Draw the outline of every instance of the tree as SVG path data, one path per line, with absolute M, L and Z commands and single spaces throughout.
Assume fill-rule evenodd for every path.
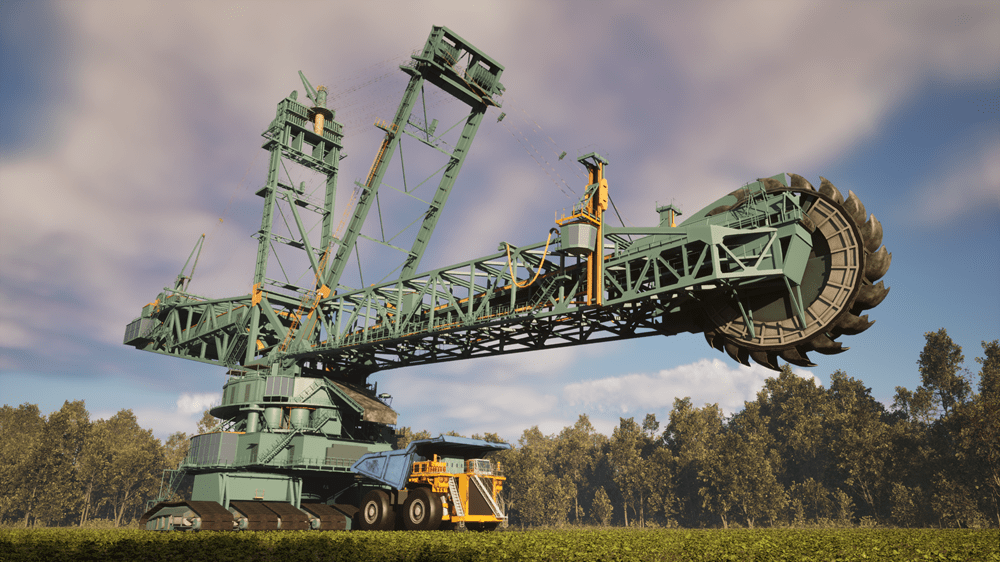
M 1000 451 L 996 445 L 1000 440 L 1000 403 L 994 397 L 1000 373 L 1000 345 L 996 342 L 982 342 L 984 357 L 975 359 L 981 366 L 978 395 L 970 393 L 972 386 L 960 366 L 964 359 L 960 348 L 941 330 L 924 334 L 927 341 L 918 361 L 923 384 L 913 392 L 898 386 L 893 408 L 897 421 L 891 426 L 893 459 L 891 474 L 892 517 L 900 524 L 909 525 L 941 524 L 946 525 L 965 525 L 980 518 L 982 513 L 992 513 L 1000 524 Z M 968 498 L 977 498 L 982 510 L 973 507 Z
M 705 509 L 718 516 L 726 526 L 729 507 L 714 500 L 722 498 L 714 487 L 716 483 L 711 477 L 713 473 L 712 465 L 722 460 L 718 454 L 722 443 L 723 414 L 715 403 L 694 409 L 689 398 L 675 399 L 665 433 L 664 440 L 673 457 L 677 500 L 677 514 L 686 524 L 693 525 L 700 523 Z
M 925 520 L 921 507 L 923 503 L 923 491 L 919 485 L 912 488 L 905 485 L 899 482 L 894 482 L 892 486 L 891 498 L 892 508 L 892 517 L 896 525 L 907 527 L 918 527 L 923 525 Z
M 504 439 L 496 433 L 487 432 L 484 434 L 473 434 L 471 438 L 486 441 L 492 443 L 507 443 Z M 430 435 L 425 431 L 419 432 L 420 435 L 425 434 Z M 425 437 L 419 437 L 422 439 Z
M 767 431 L 766 420 L 760 417 L 758 404 L 747 402 L 742 417 L 732 419 L 723 435 L 722 448 L 719 452 L 720 462 L 709 464 L 709 470 L 715 473 L 715 488 L 720 496 L 719 503 L 733 507 L 737 514 L 742 516 L 751 529 L 760 521 L 775 521 L 787 503 L 787 495 L 785 489 L 777 480 L 771 463 L 768 458 L 768 445 L 770 437 Z
M 418 432 L 413 432 L 409 426 L 404 426 L 396 431 L 396 449 L 405 449 L 413 440 L 429 439 L 431 436 L 429 432 L 425 430 L 422 430 Z
M 649 413 L 645 416 L 642 426 L 642 431 L 650 441 L 655 440 L 660 424 L 656 418 L 655 414 Z
M 634 513 L 638 516 L 640 527 L 645 525 L 644 511 L 647 464 L 642 455 L 644 440 L 643 431 L 633 418 L 620 418 L 620 425 L 615 428 L 610 441 L 610 459 L 613 471 L 613 478 L 622 496 L 623 502 L 623 514 L 625 518 L 625 525 L 628 526 L 628 509 L 631 504 Z
M 26 527 L 34 498 L 37 493 L 37 468 L 32 464 L 42 459 L 36 452 L 41 446 L 45 420 L 36 405 L 25 403 L 15 408 L 5 404 L 0 411 L 0 521 L 23 518 Z
M 756 411 L 756 419 L 748 425 L 765 424 L 769 438 L 764 446 L 773 450 L 773 469 L 780 482 L 787 487 L 810 478 L 822 480 L 829 462 L 826 421 L 826 411 L 830 405 L 826 391 L 812 380 L 796 376 L 786 363 L 782 368 L 778 376 L 767 379 L 762 390 L 757 393 L 756 406 L 749 402 L 743 411 L 735 415 L 733 421 L 741 425 L 741 419 Z
M 201 434 L 208 433 L 218 425 L 218 420 L 210 413 L 210 409 L 206 409 L 203 414 L 197 425 L 197 434 Z
M 606 526 L 611 519 L 613 512 L 613 505 L 608 496 L 603 486 L 598 489 L 595 495 L 592 506 L 592 513 L 595 520 L 602 526 Z
M 956 460 L 967 478 L 969 490 L 976 490 L 975 495 L 982 496 L 984 513 L 991 513 L 1000 527 L 1000 445 L 1000 400 L 988 401 L 983 399 L 961 409 L 959 413 L 960 426 L 958 438 Z
M 897 386 L 890 429 L 891 453 L 892 463 L 888 466 L 889 472 L 885 475 L 892 483 L 890 513 L 897 524 L 908 526 L 921 526 L 931 522 L 923 516 L 930 510 L 926 498 L 939 456 L 939 432 L 933 430 L 936 416 L 935 394 L 922 386 L 914 392 Z
M 979 388 L 979 394 L 984 400 L 991 401 L 1000 401 L 1000 340 L 994 340 L 988 343 L 984 341 L 981 342 L 984 352 L 984 357 L 980 358 L 978 357 L 974 360 L 981 365 Z
M 979 392 L 970 403 L 957 408 L 948 425 L 955 440 L 956 458 L 966 477 L 966 488 L 979 491 L 976 495 L 981 496 L 983 513 L 991 513 L 1000 526 L 1000 438 L 1000 344 L 997 339 L 990 342 L 982 342 L 984 357 L 975 359 L 981 366 L 978 388 Z M 967 511 L 963 507 L 950 510 L 957 514 Z M 957 481 L 952 483 L 951 489 L 959 485 Z M 957 522 L 962 517 L 954 517 Z
M 897 386 L 893 404 L 893 408 L 903 420 L 914 422 L 925 425 L 932 423 L 935 418 L 937 397 L 932 390 L 922 386 L 911 392 L 904 387 Z
M 542 434 L 536 426 L 524 431 L 516 448 L 502 453 L 500 457 L 506 466 L 507 481 L 504 490 L 507 495 L 507 504 L 509 512 L 516 515 L 521 524 L 531 526 L 549 525 L 558 526 L 564 524 L 573 503 L 574 486 L 567 476 L 555 473 L 552 461 L 555 455 L 555 440 Z
M 173 471 L 163 475 L 164 481 L 162 485 L 166 486 L 160 492 L 167 495 L 165 501 L 179 501 L 191 495 L 194 478 L 179 467 L 187 456 L 190 448 L 190 439 L 188 435 L 182 432 L 175 432 L 168 437 L 162 448 L 164 462 L 163 469 Z
M 961 369 L 964 358 L 960 346 L 954 343 L 948 335 L 945 329 L 941 328 L 938 332 L 925 332 L 926 343 L 917 362 L 921 376 L 922 386 L 934 392 L 945 413 L 952 411 L 956 405 L 965 403 L 971 395 L 971 387 L 968 380 L 962 376 Z
M 968 486 L 951 478 L 947 472 L 942 471 L 936 475 L 933 485 L 934 490 L 931 496 L 931 507 L 938 520 L 939 525 L 943 527 L 967 527 L 978 520 L 982 516 L 977 508 L 975 496 Z
M 792 515 L 792 519 L 794 523 L 818 522 L 822 520 L 832 519 L 834 515 L 834 506 L 830 493 L 822 483 L 812 478 L 808 478 L 800 483 L 795 483 L 790 487 L 789 492 Z
M 83 468 L 86 472 L 85 477 L 93 482 L 93 487 L 101 491 L 102 503 L 110 509 L 116 526 L 120 526 L 127 513 L 135 513 L 141 509 L 145 500 L 154 497 L 158 489 L 160 472 L 165 463 L 162 445 L 153 437 L 152 432 L 141 428 L 131 410 L 122 410 L 107 420 L 100 420 L 94 423 L 84 456 Z
M 887 472 L 890 455 L 890 433 L 888 424 L 883 420 L 885 408 L 870 395 L 870 388 L 866 388 L 861 381 L 849 377 L 840 370 L 831 375 L 830 397 L 832 406 L 829 416 L 832 439 L 831 446 L 834 462 L 844 483 L 857 493 L 878 520 L 881 516 L 880 505 L 887 484 Z
M 853 522 L 855 514 L 855 504 L 850 494 L 841 489 L 837 489 L 833 494 L 836 512 L 835 519 L 844 525 L 849 525 Z
M 555 464 L 556 473 L 566 475 L 572 488 L 574 522 L 579 523 L 583 517 L 579 500 L 586 485 L 586 476 L 595 463 L 596 452 L 593 437 L 596 432 L 587 415 L 580 415 L 576 423 L 572 426 L 564 428 L 556 439 Z
M 33 475 L 32 498 L 28 505 L 28 514 L 49 525 L 67 524 L 75 514 L 84 498 L 80 492 L 78 466 L 79 458 L 90 428 L 89 414 L 83 401 L 65 401 L 61 408 L 49 416 L 42 432 L 40 446 L 34 449 L 35 457 L 31 464 L 31 470 L 35 471 Z
M 164 446 L 164 468 L 169 469 L 176 469 L 187 456 L 190 448 L 190 440 L 186 433 L 182 432 L 175 432 L 169 436 Z

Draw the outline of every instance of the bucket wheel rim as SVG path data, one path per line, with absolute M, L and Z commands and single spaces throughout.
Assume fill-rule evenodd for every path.
M 864 207 L 851 191 L 846 202 L 835 186 L 823 177 L 821 189 L 817 191 L 803 177 L 792 174 L 792 185 L 787 187 L 772 179 L 761 179 L 769 193 L 788 192 L 798 195 L 803 207 L 803 225 L 812 232 L 813 246 L 801 285 L 794 287 L 786 281 L 787 294 L 776 299 L 773 292 L 766 297 L 775 301 L 771 308 L 786 308 L 796 313 L 770 319 L 755 316 L 753 307 L 745 306 L 741 295 L 705 302 L 705 317 L 708 327 L 704 335 L 711 346 L 726 352 L 736 361 L 748 366 L 750 359 L 770 369 L 779 370 L 778 359 L 803 367 L 815 366 L 808 357 L 809 350 L 831 355 L 848 349 L 834 339 L 839 335 L 861 333 L 873 323 L 857 313 L 880 303 L 888 291 L 880 282 L 876 287 L 872 283 L 884 274 L 892 257 L 883 248 L 875 251 L 881 244 L 881 225 L 874 216 L 864 222 Z M 807 285 L 813 291 L 803 300 L 801 289 Z M 745 202 L 741 201 L 729 209 L 738 207 Z M 800 302 L 795 302 L 796 288 Z

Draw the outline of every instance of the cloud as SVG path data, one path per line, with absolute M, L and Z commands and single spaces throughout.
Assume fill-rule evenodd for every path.
M 970 135 L 942 157 L 938 169 L 921 185 L 915 187 L 920 195 L 910 200 L 896 217 L 902 221 L 933 225 L 954 222 L 965 216 L 986 210 L 996 214 L 1000 209 L 1000 133 L 994 130 L 987 133 Z M 998 125 L 995 119 L 992 125 Z
M 682 204 L 685 211 L 696 210 L 716 197 L 762 175 L 783 172 L 806 173 L 837 158 L 877 132 L 882 119 L 930 81 L 977 82 L 996 77 L 1000 59 L 993 32 L 997 27 L 996 11 L 972 4 L 926 5 L 915 11 L 910 5 L 878 3 L 800 3 L 746 2 L 737 4 L 682 4 L 681 14 L 662 14 L 684 25 L 668 24 L 671 32 L 655 33 L 662 21 L 653 16 L 643 20 L 648 34 L 660 43 L 673 72 L 661 74 L 666 91 L 674 90 L 676 117 L 664 117 L 666 140 L 648 145 L 661 151 L 662 158 L 642 158 L 634 185 L 643 187 L 645 199 L 663 195 L 664 181 L 669 181 L 669 195 Z
M 152 430 L 154 436 L 164 441 L 173 433 L 182 432 L 192 436 L 196 431 L 197 424 L 205 410 L 220 403 L 222 393 L 183 393 L 178 397 L 174 409 L 168 409 L 153 405 L 147 405 L 127 408 L 132 410 L 141 428 Z M 91 414 L 91 420 L 108 419 L 118 412 L 105 407 L 96 409 Z
M 472 361 L 454 361 L 420 369 L 435 371 L 435 376 L 444 376 L 453 381 L 467 380 L 471 378 L 493 380 L 504 382 L 517 380 L 524 377 L 533 377 L 571 367 L 579 358 L 603 352 L 599 349 L 565 347 L 561 348 L 532 351 L 507 355 L 479 358 Z
M 453 430 L 469 436 L 474 433 L 495 432 L 510 438 L 517 437 L 526 427 L 545 424 L 547 429 L 553 431 L 567 424 L 561 419 L 552 423 L 560 401 L 551 387 L 536 379 L 518 383 L 502 382 L 485 373 L 463 380 L 452 377 L 441 377 L 431 371 L 418 374 L 407 372 L 393 377 L 379 386 L 397 394 L 392 405 L 400 412 L 399 425 L 411 427 L 416 430 L 427 429 L 436 434 Z
M 200 416 L 207 409 L 220 403 L 221 399 L 221 393 L 204 393 L 200 394 L 182 393 L 176 403 L 177 413 L 188 416 L 196 414 Z
M 191 435 L 195 434 L 198 422 L 200 421 L 204 411 L 219 404 L 221 400 L 221 393 L 182 393 L 176 401 L 175 408 L 171 410 L 153 406 L 138 407 L 133 409 L 140 426 L 151 429 L 155 436 L 165 441 L 170 434 L 181 432 Z
M 767 379 L 775 376 L 774 372 L 761 366 L 731 366 L 717 358 L 704 360 L 651 374 L 644 373 L 616 376 L 571 383 L 563 388 L 563 398 L 571 406 L 579 405 L 595 409 L 600 414 L 610 413 L 633 416 L 657 412 L 667 413 L 672 407 L 675 398 L 688 397 L 697 405 L 714 403 L 719 405 L 726 414 L 732 414 L 743 409 L 745 401 L 752 401 Z M 794 374 L 811 379 L 818 384 L 819 380 L 811 372 L 797 369 Z
M 663 421 L 671 409 L 675 398 L 690 397 L 696 405 L 717 403 L 728 416 L 742 410 L 745 402 L 754 400 L 768 378 L 776 376 L 774 372 L 758 365 L 750 367 L 729 364 L 720 359 L 703 360 L 654 373 L 633 373 L 579 381 L 551 369 L 525 373 L 528 377 L 502 380 L 498 375 L 510 364 L 511 356 L 474 362 L 457 362 L 465 369 L 444 371 L 435 366 L 413 368 L 386 376 L 379 384 L 380 388 L 396 395 L 392 406 L 400 413 L 399 425 L 438 433 L 453 430 L 465 434 L 495 432 L 514 441 L 526 429 L 536 425 L 546 434 L 558 433 L 562 428 L 572 425 L 581 414 L 587 414 L 596 429 L 607 435 L 617 426 L 619 417 L 641 417 L 647 413 L 654 413 Z M 820 381 L 811 371 L 794 368 L 793 373 L 820 385 Z M 528 353 L 523 357 L 547 355 L 554 352 Z M 582 348 L 573 348 L 579 354 Z

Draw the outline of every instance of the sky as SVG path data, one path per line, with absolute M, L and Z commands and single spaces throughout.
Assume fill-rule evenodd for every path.
M 573 204 L 587 182 L 574 157 L 596 150 L 611 161 L 605 172 L 616 207 L 629 226 L 655 225 L 657 204 L 673 203 L 689 215 L 749 181 L 783 172 L 830 179 L 844 193 L 851 189 L 884 225 L 884 243 L 892 254 L 887 300 L 868 313 L 877 323 L 862 335 L 842 337 L 848 353 L 813 357 L 818 367 L 793 371 L 826 386 L 835 370 L 863 380 L 877 399 L 890 405 L 897 386 L 913 389 L 921 383 L 916 363 L 927 332 L 944 328 L 963 349 L 969 374 L 977 374 L 982 341 L 1000 338 L 1000 6 L 994 2 L 811 2 L 807 1 L 547 2 L 27 2 L 0 3 L 0 390 L 4 404 L 32 403 L 48 414 L 68 400 L 84 400 L 94 420 L 127 408 L 160 439 L 177 430 L 192 434 L 203 410 L 220 399 L 225 369 L 134 350 L 122 344 L 125 326 L 176 277 L 199 235 L 207 236 L 190 292 L 213 297 L 247 294 L 251 285 L 262 201 L 253 193 L 265 181 L 266 159 L 260 134 L 272 120 L 275 104 L 301 85 L 297 71 L 330 88 L 329 104 L 345 127 L 340 198 L 367 172 L 382 137 L 372 122 L 392 117 L 408 77 L 397 67 L 424 43 L 432 25 L 445 25 L 505 66 L 503 108 L 488 112 L 427 251 L 423 269 L 488 255 L 504 240 L 516 245 L 544 241 L 555 213 Z M 400 427 L 466 434 L 494 432 L 513 442 L 532 425 L 551 435 L 587 413 L 597 430 L 609 435 L 622 417 L 667 419 L 675 398 L 690 397 L 694 404 L 717 403 L 728 415 L 739 411 L 774 373 L 760 366 L 744 367 L 706 345 L 703 336 L 685 333 L 381 372 L 370 378 L 392 396 Z

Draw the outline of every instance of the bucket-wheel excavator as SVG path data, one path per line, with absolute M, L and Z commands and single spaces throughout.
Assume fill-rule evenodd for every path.
M 417 269 L 485 113 L 501 106 L 503 66 L 446 27 L 433 27 L 426 44 L 401 68 L 410 78 L 392 122 L 376 122 L 385 135 L 366 179 L 356 183 L 344 230 L 333 228 L 343 128 L 327 105 L 327 92 L 300 75 L 308 104 L 295 92 L 278 103 L 275 117 L 263 134 L 270 159 L 266 181 L 257 193 L 264 201 L 253 282 L 248 295 L 213 299 L 190 294 L 188 266 L 126 329 L 124 343 L 138 349 L 212 364 L 228 370 L 221 403 L 210 412 L 222 421 L 213 431 L 192 437 L 189 454 L 177 470 L 168 471 L 160 500 L 142 518 L 149 529 L 383 529 L 492 528 L 506 524 L 499 470 L 485 456 L 510 445 L 449 436 L 417 441 L 394 451 L 396 414 L 368 377 L 379 371 L 409 366 L 648 336 L 703 332 L 709 344 L 743 364 L 813 366 L 807 353 L 834 354 L 845 350 L 837 338 L 860 333 L 872 324 L 862 312 L 879 304 L 888 292 L 881 281 L 892 258 L 881 245 L 882 227 L 851 191 L 846 198 L 825 178 L 817 189 L 801 176 L 781 174 L 747 183 L 679 223 L 680 210 L 671 204 L 657 208 L 660 223 L 645 227 L 614 227 L 603 218 L 609 206 L 608 160 L 594 152 L 577 158 L 589 176 L 583 197 L 542 242 L 518 246 L 501 242 L 493 254 L 421 273 Z M 349 288 L 345 274 L 361 240 L 401 254 L 397 278 Z M 385 234 L 381 193 L 387 189 L 426 207 L 411 224 L 410 249 Z M 400 144 L 403 139 L 442 160 L 419 185 L 407 174 Z M 453 126 L 441 132 L 424 92 L 431 85 L 465 109 Z M 276 249 L 297 253 L 312 279 L 307 287 L 291 281 Z M 319 180 L 320 202 L 293 179 L 293 168 Z M 168 502 L 183 475 L 194 475 L 190 499 Z M 389 185 L 385 174 L 399 155 L 403 185 Z M 362 232 L 373 206 L 377 210 L 379 231 Z M 433 187 L 423 200 L 413 185 Z

